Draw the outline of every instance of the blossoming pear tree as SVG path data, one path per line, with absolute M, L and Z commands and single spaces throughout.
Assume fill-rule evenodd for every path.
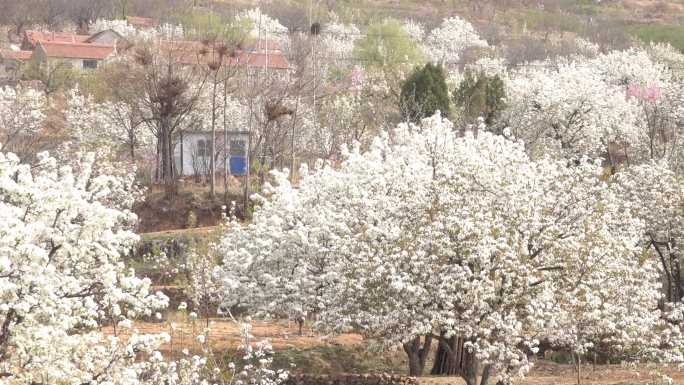
M 269 41 L 274 41 L 281 45 L 280 49 L 287 49 L 289 44 L 288 28 L 283 25 L 276 19 L 264 13 L 258 8 L 248 9 L 241 12 L 235 16 L 235 21 L 239 24 L 244 26 L 248 31 L 249 38 L 257 40 L 257 39 Z
M 120 256 L 138 239 L 129 229 L 136 216 L 127 208 L 119 208 L 114 202 L 126 202 L 127 198 L 114 195 L 130 193 L 130 179 L 120 180 L 108 175 L 95 173 L 93 156 L 73 160 L 73 165 L 61 164 L 43 153 L 35 165 L 21 164 L 14 154 L 3 152 L 0 156 L 0 321 L 0 379 L 16 383 L 121 383 L 135 373 L 136 352 L 151 351 L 162 342 L 164 336 L 135 336 L 124 342 L 115 337 L 104 338 L 97 328 L 107 320 L 121 327 L 127 327 L 132 317 L 147 315 L 166 305 L 167 299 L 161 293 L 151 293 L 149 279 L 139 279 L 124 266 Z
M 459 375 L 470 385 L 487 384 L 491 378 L 508 384 L 531 369 L 527 354 L 536 350 L 539 339 L 557 335 L 578 351 L 586 346 L 585 329 L 563 327 L 557 314 L 575 314 L 566 321 L 592 325 L 592 338 L 620 350 L 638 342 L 655 350 L 661 347 L 638 334 L 662 322 L 656 309 L 660 294 L 658 281 L 643 286 L 640 278 L 653 278 L 653 264 L 636 259 L 642 223 L 621 211 L 614 194 L 601 179 L 602 166 L 583 157 L 574 165 L 547 157 L 535 161 L 527 155 L 524 144 L 482 130 L 459 137 L 450 122 L 437 115 L 423 121 L 421 126 L 404 124 L 376 138 L 370 150 L 363 152 L 357 146 L 347 151 L 340 167 L 320 163 L 312 172 L 305 170 L 297 188 L 288 182 L 286 173 L 274 172 L 275 184 L 266 191 L 250 225 L 231 224 L 219 248 L 225 257 L 222 272 L 226 306 L 242 306 L 261 314 L 315 317 L 317 327 L 336 332 L 355 330 L 388 346 L 402 345 L 408 357 L 410 375 L 421 375 L 433 340 L 439 345 L 435 362 L 436 372 Z M 597 309 L 614 314 L 611 320 L 598 324 Z M 636 292 L 643 302 L 637 307 L 623 297 Z M 596 303 L 596 297 L 609 304 L 604 309 Z
M 488 48 L 488 42 L 481 38 L 471 23 L 457 16 L 452 16 L 443 20 L 441 24 L 427 35 L 425 42 L 426 52 L 432 61 L 446 66 L 450 63 L 457 62 L 461 59 L 465 50 L 469 48 Z
M 153 152 L 156 141 L 152 131 L 145 121 L 143 108 L 125 103 L 108 101 L 96 102 L 91 95 L 86 95 L 76 87 L 68 91 L 64 113 L 65 128 L 71 139 L 79 149 L 100 152 L 108 152 L 115 155 L 124 155 L 128 160 L 133 161 L 140 158 L 141 153 Z
M 628 151 L 631 163 L 652 160 L 667 159 L 675 169 L 681 168 L 682 161 L 681 144 L 681 131 L 684 126 L 684 95 L 681 65 L 684 61 L 684 55 L 675 51 L 670 45 L 653 44 L 644 48 L 634 48 L 622 51 L 612 51 L 585 63 L 598 71 L 603 82 L 622 90 L 628 100 L 638 107 L 639 120 L 635 131 L 638 136 L 638 142 L 632 144 Z
M 536 157 L 547 153 L 559 157 L 581 157 L 585 155 L 592 157 L 604 156 L 608 152 L 610 143 L 629 145 L 637 144 L 639 137 L 638 125 L 640 118 L 636 104 L 626 98 L 624 89 L 603 81 L 600 71 L 586 63 L 559 63 L 555 69 L 551 63 L 543 63 L 539 66 L 520 71 L 512 76 L 507 88 L 508 122 L 514 136 L 524 141 L 530 153 Z
M 682 235 L 682 228 L 684 224 L 684 189 L 680 180 L 665 160 L 660 160 L 632 166 L 618 172 L 612 179 L 612 188 L 620 195 L 626 212 L 643 222 L 644 228 L 639 241 L 643 247 L 653 253 L 659 265 L 659 271 L 662 275 L 664 284 L 665 302 L 659 308 L 676 308 L 684 296 L 684 282 L 682 282 L 680 262 Z
M 38 133 L 42 130 L 46 117 L 47 99 L 43 93 L 29 88 L 22 88 L 0 87 L 0 151 L 12 151 L 26 157 L 37 149 Z
M 110 169 L 98 166 L 93 154 L 74 157 L 69 163 L 40 154 L 35 165 L 22 164 L 13 153 L 0 153 L 0 294 L 0 384 L 98 384 L 193 385 L 227 384 L 237 380 L 257 384 L 278 385 L 287 378 L 287 371 L 271 369 L 271 348 L 267 341 L 253 343 L 248 329 L 244 329 L 243 362 L 238 362 L 240 371 L 224 374 L 211 368 L 209 352 L 170 360 L 159 352 L 161 345 L 170 341 L 166 333 L 155 335 L 141 334 L 133 327 L 135 318 L 147 316 L 167 306 L 168 298 L 159 292 L 152 293 L 150 279 L 136 277 L 131 269 L 126 268 L 121 257 L 139 238 L 130 230 L 136 216 L 129 210 L 135 193 L 132 185 L 133 178 L 104 173 Z M 101 333 L 101 326 L 113 325 L 113 334 Z M 205 346 L 205 341 L 202 335 L 197 338 Z

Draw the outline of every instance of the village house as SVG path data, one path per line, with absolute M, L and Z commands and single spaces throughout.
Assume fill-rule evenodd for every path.
M 47 32 L 31 30 L 25 31 L 21 45 L 21 49 L 30 51 L 35 49 L 40 42 L 57 43 L 69 43 L 73 44 L 82 43 L 87 43 L 109 45 L 114 45 L 125 40 L 120 34 L 113 30 L 108 29 L 89 35 L 80 35 L 62 32 Z
M 116 55 L 116 46 L 112 45 L 85 43 L 40 42 L 39 42 L 32 54 L 31 60 L 40 65 L 46 65 L 50 68 L 55 68 L 55 66 L 65 66 L 68 68 L 89 70 L 97 68 L 101 63 L 106 61 Z
M 161 50 L 175 58 L 176 62 L 182 65 L 194 66 L 199 65 L 208 65 L 216 62 L 221 55 L 220 50 L 225 49 L 230 52 L 223 52 L 223 66 L 232 67 L 281 71 L 289 70 L 290 66 L 288 61 L 284 54 L 274 42 L 272 48 L 265 49 L 265 43 L 256 43 L 252 46 L 242 49 L 236 49 L 224 48 L 218 43 L 209 43 L 197 41 L 163 41 L 161 44 Z
M 245 63 L 250 67 L 258 67 L 276 70 L 286 70 L 290 68 L 289 62 L 285 56 L 279 43 L 273 40 L 262 39 L 250 44 L 248 44 L 244 50 L 241 61 Z
M 116 55 L 118 47 L 124 47 L 129 44 L 120 34 L 112 30 L 104 30 L 91 35 L 80 35 L 62 32 L 47 32 L 32 30 L 26 30 L 21 45 L 21 54 L 14 55 L 21 57 L 23 62 L 30 60 L 35 64 L 48 66 L 48 68 L 53 68 L 58 65 L 70 68 L 88 70 L 97 68 L 99 64 Z M 11 68 L 15 68 L 18 63 L 6 63 Z

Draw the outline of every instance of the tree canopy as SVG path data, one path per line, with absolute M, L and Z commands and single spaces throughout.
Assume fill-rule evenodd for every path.
M 450 111 L 449 94 L 447 87 L 443 67 L 428 62 L 424 67 L 415 69 L 413 73 L 408 77 L 402 86 L 400 97 L 400 110 L 405 121 L 417 122 L 428 116 L 432 116 L 435 112 L 439 111 L 447 117 Z

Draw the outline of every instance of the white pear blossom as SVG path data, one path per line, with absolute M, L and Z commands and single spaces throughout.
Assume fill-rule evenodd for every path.
M 318 51 L 320 56 L 330 59 L 335 62 L 339 61 L 338 65 L 350 65 L 348 60 L 352 57 L 355 41 L 361 37 L 360 29 L 353 24 L 344 24 L 334 19 L 330 22 L 325 24 L 322 31 Z
M 92 381 L 94 376 L 124 376 L 136 355 L 127 353 L 121 355 L 115 351 L 150 351 L 157 346 L 158 337 L 131 337 L 123 344 L 115 338 L 104 338 L 96 328 L 105 320 L 119 321 L 119 326 L 130 327 L 130 319 L 151 314 L 156 309 L 167 306 L 167 298 L 162 294 L 151 291 L 151 280 L 138 278 L 124 266 L 121 257 L 138 239 L 129 229 L 136 219 L 129 208 L 118 208 L 128 200 L 115 195 L 127 193 L 115 185 L 131 183 L 132 179 L 124 179 L 114 184 L 111 175 L 96 173 L 93 155 L 73 159 L 70 163 L 61 163 L 43 152 L 34 166 L 23 164 L 11 153 L 0 153 L 0 261 L 0 302 L 5 305 L 0 312 L 0 372 L 13 383 L 82 383 Z
M 26 152 L 31 150 L 31 143 L 36 140 L 36 137 L 43 128 L 46 116 L 47 100 L 43 93 L 30 88 L 22 88 L 0 87 L 0 151 L 9 151 L 7 150 Z
M 581 158 L 574 164 L 546 157 L 534 161 L 527 154 L 523 144 L 483 130 L 459 138 L 450 122 L 437 115 L 423 121 L 421 126 L 401 125 L 391 133 L 381 134 L 366 153 L 352 147 L 339 167 L 321 163 L 311 172 L 304 168 L 297 188 L 290 184 L 286 173 L 274 172 L 275 184 L 255 199 L 261 204 L 250 224 L 231 223 L 219 248 L 224 256 L 222 276 L 225 306 L 243 306 L 256 313 L 294 317 L 315 314 L 316 326 L 333 332 L 356 330 L 387 345 L 402 344 L 413 361 L 413 341 L 437 339 L 448 345 L 455 337 L 470 362 L 481 363 L 479 374 L 470 366 L 460 373 L 471 384 L 475 375 L 492 375 L 507 384 L 527 372 L 531 365 L 522 346 L 533 351 L 542 336 L 583 353 L 593 342 L 604 342 L 620 352 L 639 346 L 650 353 L 677 344 L 663 344 L 664 319 L 656 309 L 661 296 L 653 261 L 636 259 L 643 231 L 642 222 L 622 210 L 617 194 L 600 179 L 603 172 L 600 162 Z M 419 374 L 421 368 L 411 366 L 411 374 Z M 629 298 L 639 298 L 637 306 Z
M 430 31 L 425 41 L 426 51 L 431 60 L 437 63 L 447 64 L 457 62 L 461 59 L 463 53 L 468 47 L 485 48 L 489 46 L 485 40 L 481 39 L 474 27 L 467 21 L 457 16 L 455 16 L 444 19 L 440 26 Z
M 551 68 L 547 65 L 525 69 L 511 75 L 511 80 L 506 83 L 507 109 L 504 114 L 515 137 L 523 140 L 531 153 L 535 156 L 545 153 L 564 157 L 579 157 L 586 155 L 593 157 L 604 156 L 610 143 L 618 143 L 630 145 L 636 144 L 640 139 L 638 128 L 640 117 L 636 103 L 626 98 L 625 91 L 619 86 L 606 83 L 597 69 L 584 63 L 571 62 Z
M 254 39 L 271 40 L 275 41 L 281 44 L 281 49 L 287 49 L 289 42 L 288 29 L 284 26 L 276 19 L 271 17 L 264 13 L 257 7 L 240 12 L 234 19 L 239 23 L 245 23 L 248 27 L 248 31 L 250 38 Z

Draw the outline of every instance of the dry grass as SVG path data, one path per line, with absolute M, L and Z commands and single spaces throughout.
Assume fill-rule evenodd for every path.
M 294 323 L 289 324 L 285 321 L 273 322 L 253 321 L 251 334 L 258 340 L 269 339 L 275 350 L 282 350 L 294 348 L 304 349 L 328 345 L 337 345 L 350 346 L 358 344 L 362 341 L 362 336 L 355 334 L 344 334 L 332 337 L 320 335 L 305 327 L 302 336 L 298 336 L 298 331 Z M 174 353 L 186 349 L 193 351 L 200 351 L 201 347 L 194 337 L 202 333 L 207 325 L 205 319 L 189 320 L 187 316 L 177 314 L 171 316 L 169 320 L 162 322 L 150 322 L 136 321 L 133 327 L 140 332 L 149 334 L 165 332 L 171 336 L 171 342 L 162 347 L 162 351 Z M 210 329 L 207 340 L 213 351 L 228 351 L 237 349 L 241 343 L 240 328 L 236 323 L 223 319 L 209 319 Z M 130 332 L 126 330 L 119 330 L 119 336 L 125 339 Z M 107 334 L 113 334 L 113 327 L 105 327 L 102 331 Z
M 170 238 L 178 236 L 194 237 L 197 236 L 209 236 L 218 230 L 219 226 L 218 225 L 214 226 L 206 226 L 194 228 L 185 229 L 181 229 L 165 230 L 153 232 L 148 232 L 141 234 L 144 238 L 150 238 L 154 239 L 161 238 Z

